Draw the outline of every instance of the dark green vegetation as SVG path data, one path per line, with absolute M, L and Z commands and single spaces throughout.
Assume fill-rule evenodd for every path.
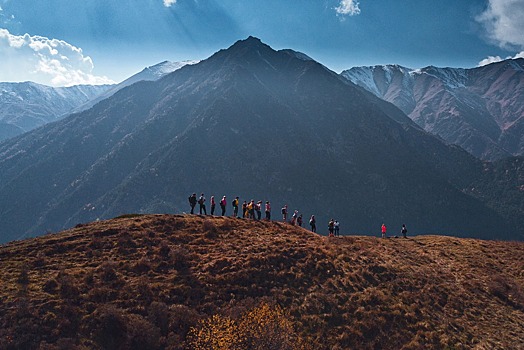
M 484 171 L 486 165 L 457 147 L 450 147 L 423 131 L 398 109 L 356 86 L 314 61 L 302 59 L 290 50 L 275 51 L 255 38 L 248 38 L 198 64 L 184 67 L 155 82 L 141 82 L 124 89 L 90 109 L 0 145 L 0 240 L 6 241 L 71 227 L 78 223 L 113 217 L 126 213 L 180 213 L 188 211 L 187 196 L 194 192 L 247 199 L 271 200 L 275 214 L 284 203 L 308 216 L 314 213 L 322 230 L 331 217 L 338 219 L 343 226 L 358 234 L 375 234 L 383 222 L 398 230 L 405 222 L 412 233 L 436 233 L 466 237 L 510 239 L 523 239 L 523 229 L 515 223 L 524 222 L 524 210 L 522 202 L 524 179 L 522 167 L 510 167 L 508 175 L 517 181 L 511 184 L 494 182 Z M 483 183 L 472 192 L 472 184 Z
M 212 315 L 235 318 L 256 307 L 262 302 L 280 306 L 292 324 L 293 333 L 316 349 L 515 349 L 524 347 L 524 247 L 523 243 L 487 241 L 436 236 L 385 239 L 357 236 L 334 238 L 322 237 L 288 224 L 260 222 L 219 217 L 151 215 L 126 217 L 84 225 L 67 231 L 0 246 L 0 349 L 185 349 L 188 331 Z

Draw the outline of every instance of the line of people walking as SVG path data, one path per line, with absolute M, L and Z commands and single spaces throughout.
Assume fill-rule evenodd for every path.
M 267 200 L 264 205 L 262 201 L 255 202 L 252 198 L 249 202 L 244 201 L 240 207 L 240 201 L 237 195 L 231 203 L 233 208 L 233 217 L 238 217 L 239 208 L 241 208 L 241 217 L 249 219 L 258 220 L 262 220 L 262 209 L 264 209 L 265 215 L 265 220 L 271 221 L 271 203 Z M 203 192 L 198 199 L 196 193 L 193 193 L 188 199 L 191 209 L 191 214 L 194 214 L 195 208 L 198 203 L 200 215 L 207 215 L 206 204 L 206 199 Z M 332 218 L 328 223 L 328 229 L 329 237 L 340 237 L 340 222 Z M 303 215 L 295 209 L 288 223 L 302 227 L 303 223 Z M 221 216 L 226 216 L 227 198 L 224 194 L 219 203 L 221 210 Z M 286 203 L 281 209 L 282 218 L 283 222 L 288 222 L 288 207 Z M 316 219 L 314 215 L 310 216 L 309 223 L 312 232 L 317 232 Z M 210 200 L 210 215 L 215 215 L 215 210 L 216 206 L 215 197 L 211 195 Z M 403 224 L 401 230 L 402 237 L 407 238 L 407 229 L 405 224 Z M 387 229 L 384 223 L 381 227 L 382 238 L 386 238 Z

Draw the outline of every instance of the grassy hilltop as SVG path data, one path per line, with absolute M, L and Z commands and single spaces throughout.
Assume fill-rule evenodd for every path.
M 320 349 L 524 349 L 524 243 L 489 241 L 436 236 L 385 239 L 356 236 L 328 238 L 279 222 L 256 222 L 235 218 L 171 215 L 146 215 L 124 217 L 84 225 L 59 233 L 7 244 L 0 247 L 0 349 L 192 349 L 226 333 L 230 338 L 221 338 L 223 350 L 232 336 L 231 329 L 252 332 L 260 324 L 258 343 L 274 341 L 275 349 L 311 348 Z M 205 329 L 211 329 L 216 333 L 204 333 Z

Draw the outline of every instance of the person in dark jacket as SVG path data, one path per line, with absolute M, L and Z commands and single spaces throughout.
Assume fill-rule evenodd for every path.
M 203 211 L 206 216 L 207 214 L 205 203 L 206 200 L 204 196 L 204 193 L 202 193 L 198 201 L 200 208 L 199 206 L 200 212 L 200 214 L 201 216 Z
M 197 200 L 196 193 L 194 193 L 188 198 L 191 209 L 191 214 L 194 214 L 194 207 L 196 206 L 197 202 Z

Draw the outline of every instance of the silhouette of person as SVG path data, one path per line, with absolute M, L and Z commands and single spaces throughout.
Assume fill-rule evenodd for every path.
M 340 222 L 339 224 L 338 220 L 335 220 L 334 223 L 334 234 L 335 236 L 339 236 Z
M 316 220 L 314 215 L 312 215 L 309 221 L 309 223 L 311 227 L 311 231 L 316 233 Z
M 198 201 L 200 208 L 199 206 L 200 211 L 200 215 L 202 215 L 202 210 L 206 216 L 207 214 L 205 203 L 206 200 L 204 196 L 204 193 L 202 193 Z
M 285 204 L 281 211 L 284 223 L 285 222 L 287 221 L 288 208 L 287 204 L 286 206 Z
M 215 207 L 216 207 L 215 198 L 216 197 L 212 196 L 210 198 L 211 214 L 212 215 L 214 215 Z
M 407 238 L 407 229 L 405 224 L 402 224 L 401 232 L 403 236 L 403 238 Z
M 226 196 L 224 195 L 220 202 L 221 211 L 221 215 L 224 216 L 226 211 L 226 207 L 227 203 Z
M 194 209 L 197 203 L 196 193 L 194 193 L 188 198 L 191 209 L 191 214 L 194 214 Z
M 265 206 L 265 210 L 266 220 L 269 221 L 271 220 L 271 206 L 269 201 L 266 201 Z

